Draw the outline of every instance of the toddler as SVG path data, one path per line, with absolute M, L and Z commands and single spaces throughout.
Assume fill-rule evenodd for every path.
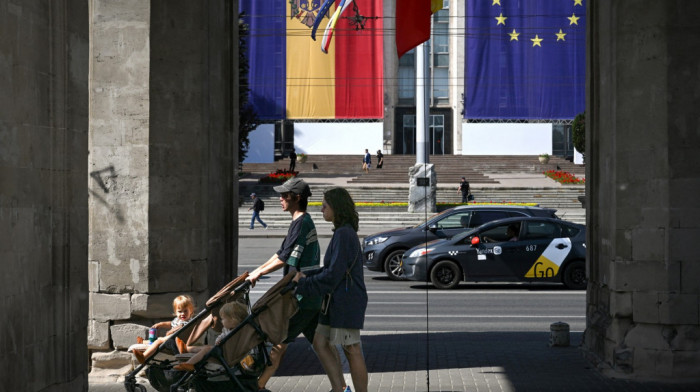
M 246 304 L 234 301 L 223 305 L 220 310 L 220 315 L 223 326 L 222 332 L 217 338 L 215 344 L 218 344 L 222 338 L 245 319 L 248 315 Z M 190 358 L 187 362 L 179 364 L 173 367 L 175 370 L 190 371 L 194 370 L 194 365 L 203 359 L 203 358 L 213 347 L 213 345 L 208 345 L 198 348 L 196 354 Z
M 180 295 L 173 300 L 173 310 L 176 317 L 171 321 L 165 321 L 154 324 L 151 328 L 162 329 L 169 328 L 165 335 L 170 335 L 186 324 L 194 315 L 194 301 L 192 297 L 188 295 Z M 175 353 L 179 353 L 188 352 L 185 344 L 180 338 L 169 339 L 163 337 L 157 339 L 143 352 L 136 350 L 132 351 L 134 355 L 140 363 L 144 363 L 157 349 L 160 345 L 167 341 L 166 347 Z

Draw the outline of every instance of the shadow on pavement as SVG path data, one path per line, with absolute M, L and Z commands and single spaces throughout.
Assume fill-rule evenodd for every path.
M 508 383 L 516 390 L 598 390 L 631 391 L 698 391 L 698 385 L 684 385 L 653 382 L 643 382 L 608 378 L 596 370 L 592 364 L 585 360 L 579 347 L 582 339 L 582 333 L 570 333 L 571 347 L 549 347 L 549 332 L 438 332 L 429 334 L 417 333 L 366 334 L 361 337 L 369 373 L 393 373 L 420 372 L 430 368 L 430 377 L 438 377 L 446 372 L 459 372 L 465 381 L 464 390 L 479 380 L 500 379 Z M 276 376 L 324 375 L 323 370 L 309 343 L 302 338 L 291 344 Z

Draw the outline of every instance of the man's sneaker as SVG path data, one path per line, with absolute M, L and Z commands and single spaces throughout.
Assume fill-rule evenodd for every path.
M 268 226 L 265 226 L 264 228 L 266 231 L 269 227 L 269 224 Z

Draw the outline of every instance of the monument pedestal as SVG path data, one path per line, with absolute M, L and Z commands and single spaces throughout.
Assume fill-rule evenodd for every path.
M 408 212 L 427 212 L 434 213 L 437 211 L 436 206 L 436 175 L 433 164 L 417 164 L 409 169 L 409 193 Z

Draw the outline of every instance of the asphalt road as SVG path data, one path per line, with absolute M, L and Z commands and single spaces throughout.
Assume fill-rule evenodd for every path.
M 573 291 L 554 284 L 490 283 L 463 283 L 455 290 L 439 290 L 428 284 L 408 281 L 397 282 L 388 280 L 383 273 L 373 272 L 365 269 L 365 281 L 368 291 L 369 300 L 364 331 L 426 332 L 548 332 L 552 323 L 562 321 L 570 325 L 570 330 L 581 332 L 585 329 L 585 290 Z M 281 244 L 281 239 L 246 238 L 239 241 L 239 272 L 251 271 L 275 253 Z M 251 300 L 255 300 L 282 276 L 281 271 L 262 278 L 251 293 Z M 320 243 L 323 254 L 330 239 L 321 237 Z

